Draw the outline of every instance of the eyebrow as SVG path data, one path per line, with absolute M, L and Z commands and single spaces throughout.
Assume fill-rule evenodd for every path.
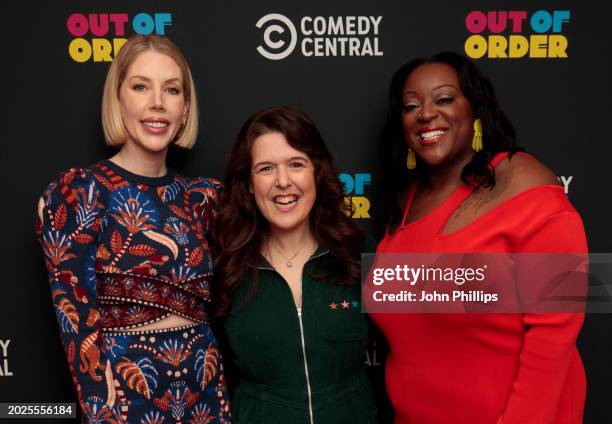
M 136 79 L 140 79 L 146 81 L 151 81 L 151 79 L 147 77 L 140 75 L 134 75 L 130 77 L 129 80 Z M 173 82 L 181 82 L 181 79 L 177 77 L 176 77 L 168 79 L 164 82 L 165 84 Z
M 443 84 L 435 87 L 431 90 L 432 92 L 440 89 L 445 87 L 449 87 L 459 91 L 459 89 L 453 85 L 451 84 Z M 403 95 L 410 94 L 417 94 L 417 92 L 410 90 L 403 92 Z

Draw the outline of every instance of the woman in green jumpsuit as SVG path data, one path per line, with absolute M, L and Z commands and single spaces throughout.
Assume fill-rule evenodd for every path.
M 216 239 L 219 251 L 214 292 L 239 378 L 233 401 L 233 423 L 354 424 L 377 422 L 377 410 L 364 366 L 364 354 L 368 332 L 368 318 L 361 312 L 360 293 L 360 253 L 372 251 L 374 247 L 354 225 L 328 150 L 313 122 L 301 111 L 286 107 L 267 109 L 256 114 L 245 123 L 233 147 L 227 168 L 225 201 L 218 215 Z

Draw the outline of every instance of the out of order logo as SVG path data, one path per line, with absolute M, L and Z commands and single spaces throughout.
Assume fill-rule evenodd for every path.
M 295 48 L 297 43 L 297 32 L 295 26 L 288 18 L 283 15 L 275 13 L 271 13 L 264 16 L 257 21 L 256 26 L 259 30 L 266 25 L 266 27 L 263 33 L 263 41 L 267 49 L 261 45 L 257 46 L 257 51 L 266 58 L 272 60 L 280 60 L 285 58 L 290 55 Z M 290 42 L 280 39 L 274 41 L 271 34 L 283 34 L 287 29 L 290 34 Z

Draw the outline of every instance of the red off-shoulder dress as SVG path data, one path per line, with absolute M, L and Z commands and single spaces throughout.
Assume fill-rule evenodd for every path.
M 379 314 L 372 314 L 372 319 L 383 331 L 390 345 L 386 368 L 386 387 L 395 412 L 395 424 L 439 424 L 458 423 L 474 424 L 581 423 L 586 393 L 585 373 L 575 342 L 583 322 L 583 313 L 525 314 Z M 461 185 L 452 195 L 427 216 L 402 226 L 393 235 L 386 235 L 377 248 L 377 253 L 424 252 L 515 252 L 520 253 L 587 252 L 587 243 L 581 218 L 568 200 L 561 186 L 545 185 L 523 191 L 459 230 L 451 233 L 442 233 L 444 225 L 456 209 L 473 191 L 468 185 Z M 414 195 L 414 187 L 407 201 L 405 213 L 409 211 Z M 493 166 L 508 155 L 500 154 L 494 158 Z

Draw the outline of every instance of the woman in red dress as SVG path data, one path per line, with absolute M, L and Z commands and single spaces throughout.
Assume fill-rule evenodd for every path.
M 580 217 L 566 197 L 554 174 L 535 159 L 516 149 L 514 128 L 498 105 L 491 83 L 468 58 L 452 53 L 440 53 L 430 58 L 413 60 L 399 69 L 393 78 L 390 90 L 391 113 L 383 146 L 398 198 L 387 233 L 377 248 L 377 253 L 472 253 L 587 253 L 586 237 Z M 457 423 L 479 424 L 581 423 L 586 389 L 584 370 L 575 342 L 585 317 L 582 313 L 523 313 L 507 314 L 389 314 L 372 314 L 372 318 L 385 334 L 390 346 L 386 367 L 386 385 L 394 410 L 396 423 L 438 424 Z

